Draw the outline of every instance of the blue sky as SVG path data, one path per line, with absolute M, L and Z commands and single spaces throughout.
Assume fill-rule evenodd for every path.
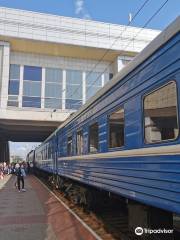
M 128 20 L 128 14 L 130 13 L 134 14 L 137 10 L 146 0 L 0 0 L 0 5 L 6 7 L 23 9 L 54 14 L 72 17 L 85 18 L 89 18 L 94 20 L 113 23 L 118 24 L 127 24 Z M 150 28 L 163 29 L 179 15 L 180 11 L 180 0 L 169 0 L 168 2 L 158 15 L 156 16 L 148 26 Z M 137 26 L 143 26 L 143 25 L 165 0 L 149 0 L 147 4 L 132 25 Z
M 26 158 L 27 153 L 31 151 L 33 149 L 41 143 L 28 143 L 20 142 L 16 143 L 14 142 L 10 142 L 10 154 L 13 155 L 17 155 L 23 157 L 25 160 Z
M 53 14 L 71 17 L 84 18 L 99 21 L 108 22 L 116 24 L 128 24 L 128 16 L 130 12 L 133 16 L 146 0 L 0 0 L 0 5 L 6 7 L 22 9 Z M 180 11 L 180 0 L 169 0 L 167 4 L 163 8 L 157 16 L 149 23 L 147 27 L 162 30 L 179 15 Z M 146 22 L 154 13 L 166 0 L 149 0 L 148 2 L 135 20 L 131 25 L 134 26 L 142 27 Z M 22 156 L 25 156 L 27 152 L 31 150 L 37 144 L 33 143 L 11 143 L 10 145 L 12 154 L 18 154 Z

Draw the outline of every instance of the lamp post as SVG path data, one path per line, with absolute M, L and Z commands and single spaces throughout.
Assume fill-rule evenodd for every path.
M 53 110 L 51 113 L 51 117 L 52 119 L 53 113 L 54 113 L 58 110 L 54 109 Z

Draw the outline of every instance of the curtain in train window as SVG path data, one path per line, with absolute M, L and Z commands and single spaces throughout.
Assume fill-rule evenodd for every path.
M 89 152 L 97 152 L 98 150 L 99 143 L 98 130 L 98 123 L 95 123 L 91 125 L 89 131 Z
M 120 147 L 124 145 L 124 109 L 121 108 L 111 114 L 110 113 L 109 120 L 109 148 L 113 148 Z
M 72 155 L 72 136 L 70 136 L 69 138 L 68 136 L 67 143 L 67 155 L 70 156 Z
M 76 150 L 78 155 L 81 155 L 83 152 L 83 131 L 81 130 L 77 132 L 77 136 L 76 145 L 77 143 Z
M 147 96 L 144 99 L 144 113 L 145 121 L 144 119 L 145 135 L 145 139 L 146 143 L 154 143 L 163 141 L 176 139 L 178 135 L 179 130 L 178 126 L 177 105 L 177 96 L 176 83 L 174 82 L 170 82 L 170 83 L 163 87 L 151 93 Z

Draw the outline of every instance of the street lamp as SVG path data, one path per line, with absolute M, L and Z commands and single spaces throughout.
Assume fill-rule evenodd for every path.
M 51 113 L 51 119 L 54 112 L 55 113 L 57 110 L 58 109 L 53 109 L 53 111 Z

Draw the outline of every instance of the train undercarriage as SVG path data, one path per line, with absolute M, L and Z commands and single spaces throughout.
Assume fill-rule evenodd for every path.
M 55 189 L 63 193 L 64 197 L 68 199 L 75 204 L 83 208 L 84 211 L 89 212 L 94 211 L 92 212 L 101 213 L 105 209 L 109 211 L 115 212 L 120 214 L 124 216 L 124 221 L 128 226 L 128 231 L 134 236 L 132 239 L 146 239 L 159 240 L 163 239 L 168 240 L 180 240 L 180 216 L 174 214 L 170 212 L 151 206 L 146 205 L 117 195 L 117 194 L 112 193 L 92 187 L 64 177 L 62 177 L 56 174 L 48 173 L 42 170 L 36 169 L 35 172 L 36 176 L 43 179 L 48 182 L 52 189 Z

